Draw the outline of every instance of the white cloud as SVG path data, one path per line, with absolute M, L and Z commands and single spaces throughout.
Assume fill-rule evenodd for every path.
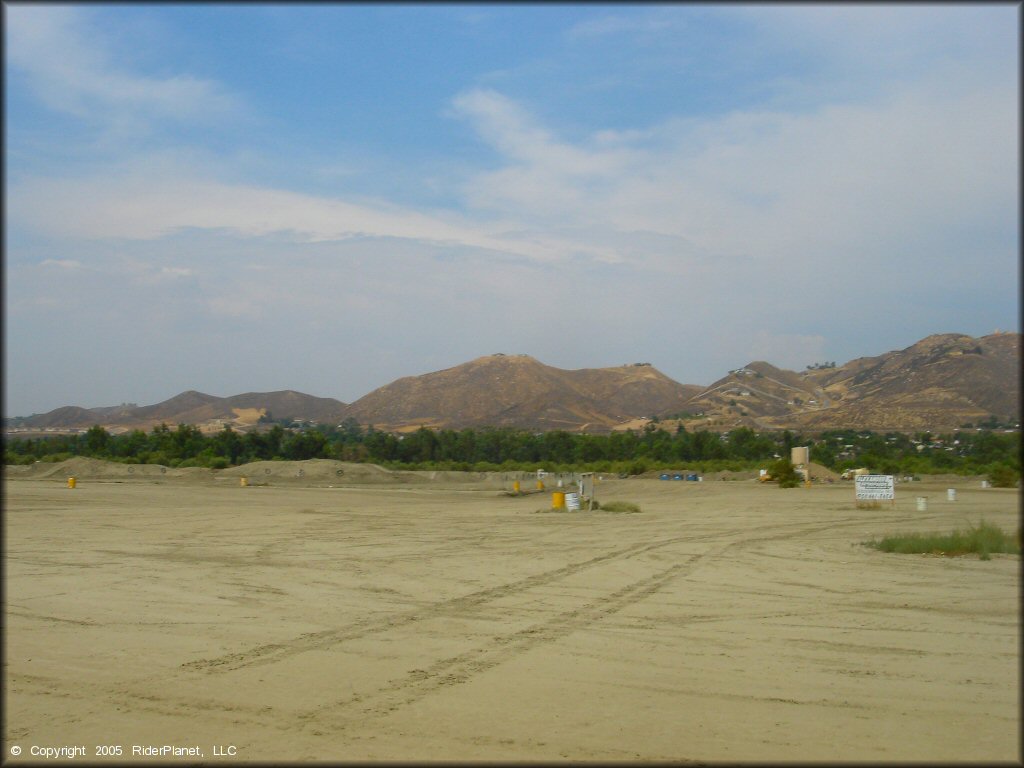
M 191 232 L 271 244 L 368 243 L 359 253 L 388 265 L 372 285 L 360 284 L 369 295 L 407 301 L 401 285 L 421 295 L 425 282 L 418 278 L 437 253 L 468 253 L 507 272 L 516 263 L 556 266 L 548 279 L 575 280 L 575 272 L 621 266 L 594 284 L 599 293 L 614 285 L 643 302 L 644 285 L 654 289 L 651 307 L 683 302 L 671 314 L 690 324 L 727 306 L 735 330 L 774 314 L 778 323 L 794 318 L 795 307 L 779 306 L 781 297 L 799 294 L 804 311 L 859 311 L 848 285 L 857 269 L 886 275 L 877 287 L 890 299 L 901 291 L 923 293 L 956 278 L 964 262 L 963 244 L 951 244 L 954 235 L 972 230 L 1015 232 L 1016 120 L 1012 102 L 996 87 L 963 98 L 894 94 L 870 104 L 825 107 L 805 114 L 735 113 L 711 120 L 679 120 L 575 143 L 558 138 L 517 102 L 493 91 L 472 91 L 456 99 L 456 108 L 496 150 L 503 165 L 497 171 L 480 173 L 466 188 L 468 211 L 409 209 L 377 201 L 341 199 L 226 181 L 174 157 L 111 168 L 101 175 L 18 181 L 8 192 L 9 216 L 35 233 L 71 240 L 158 242 Z M 255 317 L 273 296 L 256 291 L 247 299 L 236 291 L 230 296 L 213 291 L 209 306 L 222 316 Z M 283 261 L 232 259 L 233 267 L 278 288 L 283 284 Z M 197 264 L 175 260 L 144 273 L 149 280 L 198 279 Z M 1015 254 L 995 247 L 977 255 L 972 270 L 998 274 Z M 317 302 L 325 286 L 313 284 L 305 294 L 298 286 L 287 295 Z M 462 265 L 449 273 L 453 281 L 486 274 Z M 204 244 L 205 261 L 224 260 L 217 245 Z M 342 249 L 335 258 L 346 259 L 358 249 Z
M 965 96 L 895 92 L 866 104 L 827 106 L 809 113 L 739 112 L 712 119 L 669 121 L 644 133 L 601 135 L 584 147 L 566 145 L 532 123 L 522 109 L 495 94 L 474 92 L 457 101 L 460 109 L 505 161 L 501 169 L 478 176 L 466 187 L 471 205 L 541 226 L 556 218 L 564 226 L 591 233 L 577 241 L 581 249 L 614 233 L 637 231 L 684 239 L 702 251 L 724 257 L 750 256 L 784 266 L 839 263 L 854 256 L 866 263 L 907 256 L 907 249 L 920 249 L 953 223 L 1003 218 L 1003 226 L 1012 228 L 1016 177 L 1009 169 L 1017 158 L 1015 101 L 1007 90 L 993 86 Z
M 477 89 L 458 95 L 453 102 L 456 114 L 470 121 L 483 140 L 495 148 L 506 162 L 504 167 L 494 172 L 480 174 L 468 183 L 466 190 L 468 205 L 478 209 L 492 211 L 508 211 L 538 222 L 560 221 L 563 225 L 577 223 L 599 195 L 619 184 L 633 173 L 642 159 L 635 151 L 610 141 L 606 133 L 601 135 L 599 148 L 576 146 L 558 139 L 545 129 L 519 104 L 495 91 Z
M 81 269 L 83 265 L 80 261 L 71 259 L 46 259 L 39 264 L 45 267 L 50 266 L 68 270 L 76 270 Z
M 114 53 L 105 43 L 103 31 L 92 21 L 89 10 L 75 6 L 17 4 L 5 6 L 7 53 L 9 65 L 25 73 L 38 99 L 55 111 L 71 114 L 115 131 L 137 130 L 154 121 L 197 122 L 202 123 L 238 112 L 241 106 L 239 100 L 214 81 L 183 74 L 159 77 L 141 75 L 119 65 Z
M 63 238 L 155 240 L 188 229 L 220 230 L 251 238 L 286 234 L 300 241 L 312 242 L 367 237 L 392 237 L 456 246 L 470 246 L 541 261 L 562 259 L 581 250 L 595 258 L 614 259 L 614 254 L 598 245 L 584 246 L 543 232 L 516 233 L 516 223 L 493 216 L 481 221 L 450 211 L 419 211 L 381 202 L 350 202 L 346 200 L 215 180 L 193 169 L 174 164 L 173 159 L 106 170 L 101 175 L 72 178 L 30 178 L 12 185 L 9 195 L 10 216 L 35 232 Z
M 764 45 L 784 45 L 788 50 L 817 54 L 832 67 L 854 67 L 863 77 L 885 72 L 887 81 L 930 73 L 944 78 L 955 69 L 975 70 L 999 61 L 1003 76 L 1007 75 L 1005 56 L 1018 44 L 1020 6 L 992 4 L 850 4 L 764 5 L 737 6 L 734 10 L 737 18 L 745 19 L 755 25 Z
M 594 38 L 620 34 L 656 31 L 661 31 L 671 26 L 667 21 L 648 18 L 642 19 L 617 16 L 608 16 L 590 20 L 575 25 L 568 33 L 570 38 Z

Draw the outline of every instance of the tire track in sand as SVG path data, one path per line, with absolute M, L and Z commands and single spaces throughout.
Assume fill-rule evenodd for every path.
M 656 541 L 639 543 L 514 581 L 437 602 L 402 613 L 356 621 L 342 627 L 307 633 L 283 642 L 263 644 L 213 658 L 198 659 L 180 664 L 182 669 L 213 674 L 228 672 L 249 667 L 275 663 L 307 651 L 324 650 L 341 643 L 400 628 L 424 620 L 455 614 L 484 605 L 492 601 L 514 595 L 559 581 L 587 569 L 617 560 L 628 560 L 644 553 L 681 543 L 694 543 L 727 538 L 726 548 L 805 534 L 840 526 L 867 522 L 867 518 L 848 518 L 810 526 L 803 523 L 776 524 L 701 534 L 682 535 Z M 747 534 L 736 540 L 736 534 Z M 750 535 L 770 532 L 770 535 Z
M 434 603 L 407 613 L 354 622 L 348 626 L 304 634 L 287 642 L 263 644 L 246 650 L 209 659 L 200 659 L 183 663 L 181 668 L 211 673 L 226 672 L 256 665 L 275 663 L 291 656 L 313 650 L 321 650 L 343 642 L 382 632 L 389 631 L 420 621 L 472 609 L 493 601 L 555 582 L 592 567 L 619 559 L 625 559 L 684 540 L 692 540 L 692 537 L 677 537 L 666 541 L 637 544 L 511 582 Z
M 538 624 L 512 632 L 496 636 L 476 647 L 455 656 L 437 661 L 425 669 L 414 669 L 401 678 L 391 681 L 369 693 L 358 693 L 299 713 L 296 719 L 308 726 L 341 728 L 367 717 L 385 716 L 447 687 L 467 683 L 477 676 L 539 646 L 555 642 L 575 631 L 584 628 L 639 602 L 660 590 L 673 580 L 692 572 L 706 559 L 719 556 L 732 548 L 802 535 L 865 522 L 865 518 L 849 518 L 813 525 L 795 523 L 747 529 L 745 533 L 760 533 L 724 542 L 703 553 L 688 556 L 682 561 L 589 602 L 562 612 Z M 738 531 L 705 535 L 678 537 L 630 549 L 633 553 L 660 548 L 670 544 L 735 536 Z
M 685 560 L 582 605 L 570 609 L 529 627 L 493 637 L 479 646 L 449 658 L 439 660 L 425 669 L 414 669 L 402 678 L 391 681 L 370 693 L 357 694 L 298 713 L 297 719 L 304 724 L 339 728 L 369 716 L 384 716 L 449 686 L 464 684 L 493 668 L 542 645 L 550 644 L 639 602 L 660 590 L 673 580 L 694 570 L 702 560 L 726 550 L 729 545 L 721 545 L 712 551 L 688 556 Z
M 107 700 L 131 708 L 166 715 L 201 711 L 208 717 L 223 717 L 229 722 L 260 722 L 268 728 L 290 728 L 297 724 L 314 728 L 350 726 L 367 717 L 382 717 L 451 686 L 463 684 L 493 668 L 542 645 L 552 643 L 620 611 L 657 592 L 674 579 L 694 571 L 703 559 L 718 556 L 735 547 L 868 522 L 872 518 L 841 518 L 825 524 L 775 524 L 731 530 L 677 536 L 653 542 L 640 543 L 519 580 L 439 602 L 406 614 L 357 623 L 347 627 L 303 635 L 291 642 L 266 644 L 238 653 L 181 664 L 182 668 L 215 673 L 280 661 L 305 651 L 326 648 L 344 641 L 386 631 L 422 620 L 484 605 L 493 600 L 552 583 L 586 569 L 617 560 L 624 560 L 678 543 L 692 543 L 719 540 L 717 546 L 597 598 L 531 626 L 492 637 L 466 652 L 436 661 L 425 669 L 413 669 L 401 678 L 384 682 L 376 689 L 317 706 L 283 719 L 269 706 L 253 707 L 216 701 L 155 697 L 150 690 L 140 691 L 132 683 L 90 687 L 90 691 L 77 691 L 89 698 Z M 52 694 L 43 679 L 26 677 L 22 683 Z

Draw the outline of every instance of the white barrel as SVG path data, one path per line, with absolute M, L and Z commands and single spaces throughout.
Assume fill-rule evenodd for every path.
M 947 499 L 952 502 L 956 500 L 956 489 L 951 488 L 947 490 Z
M 578 493 L 566 493 L 565 498 L 566 506 L 569 511 L 578 511 L 580 508 L 580 498 Z
M 927 507 L 927 501 L 926 497 L 916 497 L 916 505 L 917 511 L 926 511 Z

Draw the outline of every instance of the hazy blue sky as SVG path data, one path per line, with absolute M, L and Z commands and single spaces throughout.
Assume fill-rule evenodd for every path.
M 758 358 L 789 368 L 898 350 L 932 333 L 1018 330 L 1020 8 L 1015 5 L 277 5 L 40 5 L 4 4 L 6 101 L 5 414 L 26 415 L 65 405 L 151 404 L 192 388 L 216 395 L 289 389 L 351 401 L 401 376 L 427 373 L 495 352 L 527 353 L 554 367 L 579 368 L 647 361 L 682 383 L 704 384 Z

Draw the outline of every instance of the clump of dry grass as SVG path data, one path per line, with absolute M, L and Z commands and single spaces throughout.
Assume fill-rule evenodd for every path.
M 612 512 L 639 513 L 641 509 L 638 504 L 627 501 L 612 501 L 599 505 L 595 502 L 594 508 L 604 511 Z
M 894 535 L 863 542 L 864 545 L 886 552 L 905 554 L 935 554 L 947 556 L 959 556 L 976 552 L 982 560 L 989 560 L 992 553 L 1020 554 L 1021 535 L 1019 528 L 1015 536 L 1008 534 L 996 525 L 982 521 L 976 526 L 971 526 L 966 530 L 957 530 L 950 533 L 914 533 Z

